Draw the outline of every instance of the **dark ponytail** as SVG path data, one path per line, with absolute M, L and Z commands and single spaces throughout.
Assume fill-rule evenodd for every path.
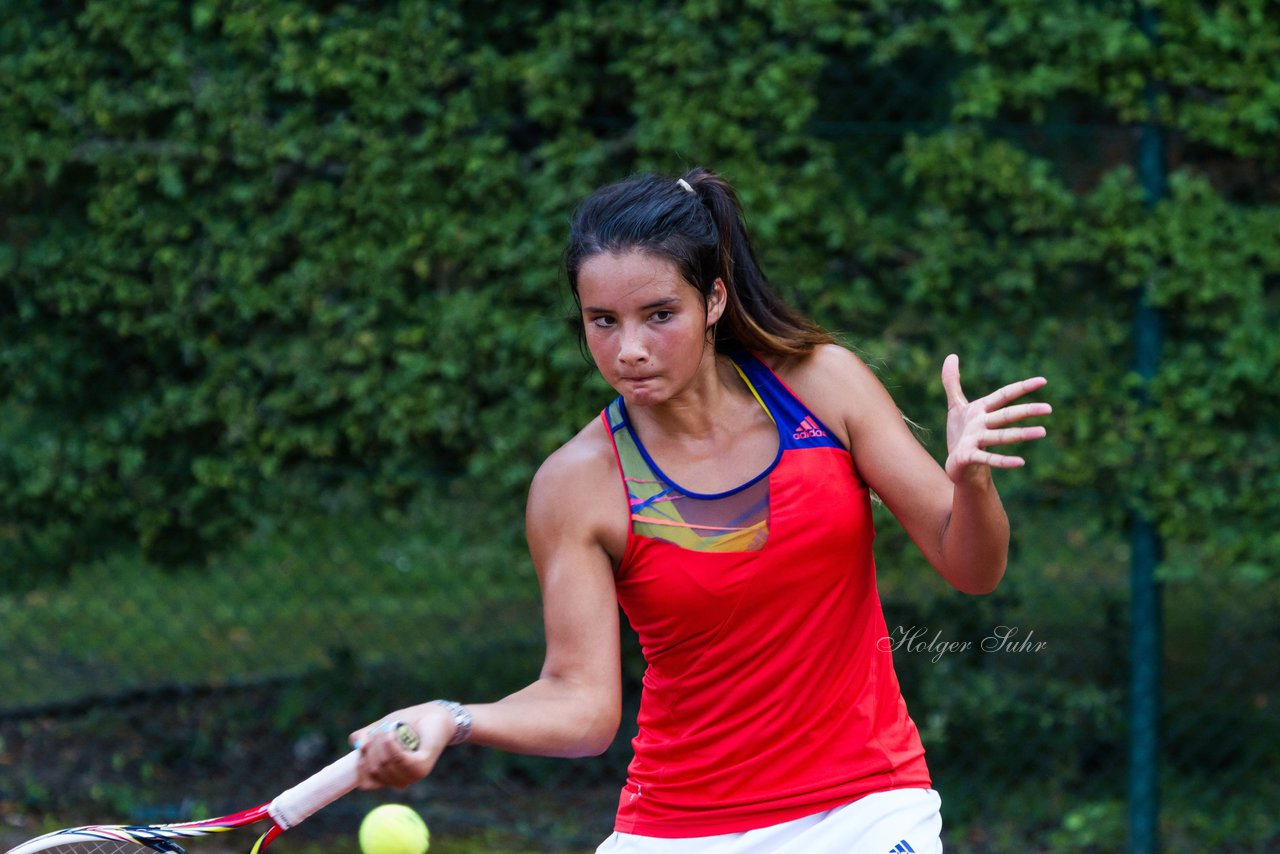
M 580 207 L 574 219 L 565 258 L 566 271 L 575 302 L 578 298 L 578 275 L 582 265 L 591 257 L 606 252 L 619 254 L 636 250 L 669 259 L 706 300 L 716 278 L 723 280 L 728 296 L 727 307 L 716 327 L 717 349 L 740 348 L 762 355 L 797 356 L 811 352 L 818 345 L 835 342 L 833 336 L 778 298 L 755 259 L 736 192 L 725 180 L 712 171 L 699 166 L 678 180 L 653 174 L 637 177 L 596 190 Z

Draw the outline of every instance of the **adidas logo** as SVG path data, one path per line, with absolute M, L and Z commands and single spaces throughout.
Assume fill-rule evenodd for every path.
M 889 850 L 889 854 L 911 854 L 914 850 L 905 839 L 899 842 L 899 843 Z
M 821 437 L 825 437 L 827 434 L 814 420 L 811 416 L 806 416 L 800 423 L 792 434 L 792 439 L 799 440 Z

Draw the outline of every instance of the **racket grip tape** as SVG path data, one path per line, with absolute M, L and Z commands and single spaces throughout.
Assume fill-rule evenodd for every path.
M 313 775 L 277 796 L 268 806 L 268 812 L 273 821 L 283 830 L 296 826 L 318 811 L 352 791 L 358 784 L 357 770 L 360 752 L 356 748 Z M 405 750 L 416 750 L 420 742 L 417 733 L 405 723 L 396 723 L 395 728 L 397 738 Z

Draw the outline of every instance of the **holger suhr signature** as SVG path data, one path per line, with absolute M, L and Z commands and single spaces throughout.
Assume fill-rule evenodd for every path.
M 1028 653 L 1041 652 L 1047 648 L 1048 641 L 1033 640 L 1034 630 L 1027 631 L 1023 637 L 1021 627 L 1000 625 L 994 628 L 991 633 L 976 642 L 969 640 L 947 640 L 940 629 L 930 637 L 928 627 L 898 626 L 878 642 L 878 647 L 882 650 L 932 654 L 931 660 L 936 663 L 948 654 L 968 652 L 976 650 L 992 653 Z

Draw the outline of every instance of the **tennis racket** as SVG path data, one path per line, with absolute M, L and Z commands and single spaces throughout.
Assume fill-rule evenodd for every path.
M 181 823 L 150 825 L 92 825 L 55 831 L 38 837 L 11 849 L 5 854 L 34 854 L 39 851 L 57 854 L 138 854 L 142 852 L 165 852 L 169 854 L 186 854 L 178 840 L 193 839 L 236 829 L 267 820 L 272 824 L 251 848 L 251 854 L 262 851 L 279 835 L 353 790 L 357 784 L 358 750 L 354 750 L 280 795 L 269 803 L 222 817 Z M 399 743 L 408 751 L 416 750 L 420 743 L 417 733 L 406 723 L 393 724 Z

